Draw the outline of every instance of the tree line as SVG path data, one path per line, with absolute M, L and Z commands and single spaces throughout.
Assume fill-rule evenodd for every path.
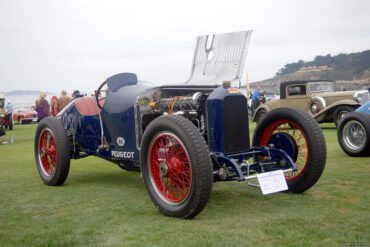
M 316 56 L 314 60 L 306 62 L 307 61 L 300 60 L 296 62 L 287 64 L 276 73 L 277 77 L 278 76 L 294 73 L 305 67 L 311 67 L 328 66 L 331 70 L 325 72 L 325 76 L 334 79 L 341 79 L 343 80 L 356 78 L 361 76 L 366 70 L 370 70 L 370 49 L 362 52 L 347 54 L 343 53 L 333 56 L 332 57 L 330 53 L 325 56 L 320 55 Z

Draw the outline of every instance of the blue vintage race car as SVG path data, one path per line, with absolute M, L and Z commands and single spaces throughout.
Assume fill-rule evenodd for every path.
M 352 112 L 345 116 L 341 121 L 338 128 L 337 135 L 339 143 L 343 151 L 350 156 L 370 156 L 370 100 L 354 112 Z
M 141 171 L 148 192 L 154 204 L 165 215 L 184 218 L 192 218 L 202 211 L 208 201 L 211 194 L 213 181 L 246 181 L 253 178 L 258 174 L 283 170 L 289 191 L 299 193 L 307 190 L 315 184 L 323 172 L 326 160 L 326 149 L 324 137 L 318 125 L 312 117 L 302 111 L 288 108 L 277 109 L 269 112 L 256 128 L 253 137 L 252 146 L 250 142 L 247 98 L 236 88 L 230 85 L 240 80 L 244 67 L 244 62 L 251 32 L 241 32 L 198 37 L 190 79 L 183 84 L 158 86 L 139 80 L 134 73 L 123 73 L 112 76 L 102 83 L 93 97 L 78 97 L 55 117 L 44 118 L 38 125 L 35 141 L 35 158 L 40 177 L 45 184 L 54 186 L 63 184 L 69 174 L 70 160 L 94 155 L 112 162 L 124 169 Z

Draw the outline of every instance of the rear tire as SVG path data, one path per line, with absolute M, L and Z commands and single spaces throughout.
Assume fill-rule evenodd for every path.
M 334 112 L 333 116 L 333 120 L 337 128 L 342 119 L 343 119 L 345 115 L 351 112 L 355 111 L 355 108 L 350 106 L 340 106 L 342 107 L 338 107 Z
M 54 117 L 46 117 L 40 121 L 36 131 L 34 149 L 36 164 L 40 177 L 45 184 L 52 186 L 62 185 L 68 176 L 70 165 L 71 150 L 69 141 L 65 130 L 60 120 Z
M 294 193 L 300 193 L 305 191 L 312 187 L 318 180 L 322 174 L 325 166 L 326 158 L 326 146 L 323 134 L 318 124 L 309 114 L 298 109 L 286 108 L 279 108 L 269 111 L 256 127 L 253 138 L 253 146 L 268 146 L 272 135 L 277 132 L 283 132 L 289 136 L 291 140 L 295 142 L 295 146 L 298 148 L 296 157 L 291 157 L 298 167 L 298 171 L 286 174 L 286 178 L 289 190 Z
M 339 143 L 343 151 L 350 156 L 358 157 L 361 156 L 370 156 L 370 115 L 364 113 L 358 112 L 351 112 L 346 115 L 341 121 L 338 126 L 337 135 Z
M 140 157 L 140 165 L 146 188 L 154 205 L 165 215 L 174 217 L 189 218 L 193 218 L 203 210 L 207 203 L 212 192 L 213 178 L 213 169 L 208 148 L 201 134 L 190 121 L 180 116 L 174 115 L 168 115 L 159 117 L 152 121 L 146 129 L 143 136 Z

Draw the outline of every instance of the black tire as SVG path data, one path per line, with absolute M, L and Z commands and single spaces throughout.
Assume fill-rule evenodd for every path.
M 334 122 L 336 126 L 338 126 L 340 121 L 342 120 L 345 115 L 351 112 L 355 111 L 355 108 L 350 106 L 340 106 L 334 111 L 333 118 L 333 122 Z
M 296 193 L 300 193 L 305 191 L 312 187 L 318 180 L 322 174 L 325 166 L 326 158 L 326 146 L 324 137 L 318 123 L 307 113 L 299 109 L 287 108 L 280 108 L 269 111 L 257 126 L 254 133 L 253 140 L 253 146 L 267 146 L 271 136 L 281 125 L 279 132 L 284 132 L 288 134 L 298 148 L 296 157 L 292 157 L 298 167 L 298 171 L 290 174 L 286 174 L 287 183 L 290 192 Z
M 42 180 L 46 184 L 52 186 L 62 185 L 64 183 L 68 176 L 70 166 L 71 148 L 66 132 L 60 120 L 54 117 L 46 117 L 40 121 L 37 128 L 35 138 L 34 151 L 37 169 Z
M 359 112 L 350 112 L 340 121 L 337 132 L 338 141 L 343 151 L 350 156 L 360 157 L 361 156 L 370 156 L 370 115 L 365 113 Z M 354 132 L 356 132 L 354 136 Z M 350 136 L 348 135 L 353 134 Z
M 154 204 L 164 215 L 183 218 L 193 218 L 203 210 L 209 199 L 212 191 L 213 181 L 213 169 L 208 147 L 203 137 L 193 124 L 189 120 L 177 115 L 168 115 L 159 117 L 152 121 L 146 129 L 143 136 L 140 155 L 140 166 L 146 187 L 151 199 Z M 157 148 L 164 143 L 167 143 L 167 148 Z M 166 157 L 160 164 L 159 155 Z M 172 193 L 170 188 L 167 186 L 172 186 Z M 176 153 L 171 152 L 176 149 Z
M 257 125 L 265 116 L 267 112 L 265 111 L 267 110 L 262 109 L 260 110 L 256 113 L 256 116 L 255 119 Z

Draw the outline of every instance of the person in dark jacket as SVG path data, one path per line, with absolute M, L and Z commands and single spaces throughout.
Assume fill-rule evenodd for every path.
M 79 92 L 81 91 L 78 90 L 75 90 L 72 95 L 72 98 L 75 99 L 81 97 L 85 96 Z
M 45 92 L 41 92 L 37 100 L 36 101 L 36 109 L 38 117 L 38 122 L 39 122 L 44 118 L 50 115 L 50 106 L 47 100 L 46 99 L 46 94 Z

